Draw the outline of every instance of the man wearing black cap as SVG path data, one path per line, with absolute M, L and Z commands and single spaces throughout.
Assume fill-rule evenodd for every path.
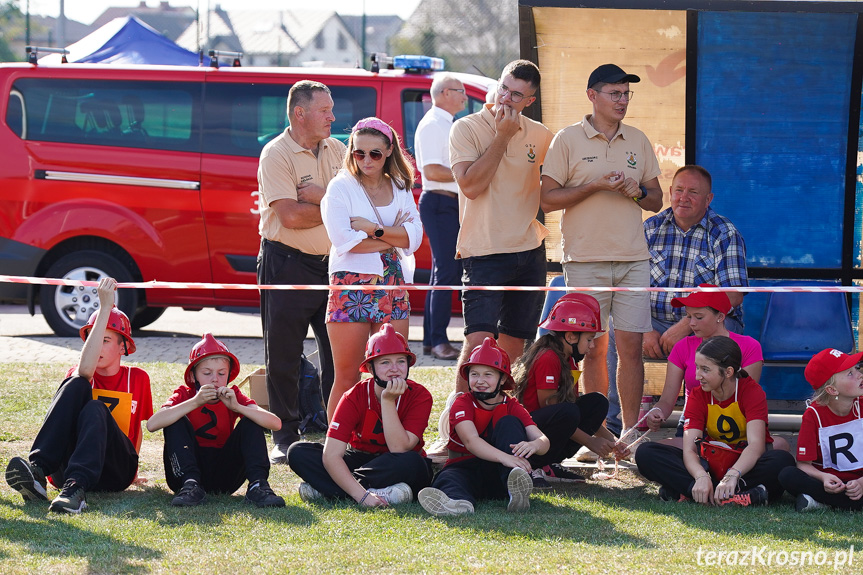
M 658 180 L 660 169 L 651 144 L 642 131 L 622 123 L 633 95 L 629 85 L 641 79 L 613 64 L 605 64 L 595 69 L 588 79 L 587 96 L 593 106 L 593 113 L 585 116 L 582 121 L 561 130 L 552 141 L 543 169 L 541 198 L 543 211 L 564 210 L 561 222 L 564 272 L 568 286 L 615 287 L 649 287 L 649 255 L 642 227 L 642 210 L 657 212 L 662 208 L 662 193 Z M 609 314 L 613 319 L 619 356 L 618 383 L 624 428 L 632 427 L 636 423 L 643 387 L 642 335 L 652 330 L 649 299 L 646 292 L 589 292 L 601 303 L 602 326 L 607 326 Z M 608 374 L 606 366 L 607 337 L 600 337 L 584 360 L 584 391 L 608 392 Z

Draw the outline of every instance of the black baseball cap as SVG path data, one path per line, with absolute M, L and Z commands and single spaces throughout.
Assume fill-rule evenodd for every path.
M 640 77 L 633 74 L 628 74 L 618 66 L 614 64 L 605 64 L 598 67 L 590 74 L 587 87 L 588 89 L 600 82 L 612 84 L 627 83 L 636 83 L 640 82 Z

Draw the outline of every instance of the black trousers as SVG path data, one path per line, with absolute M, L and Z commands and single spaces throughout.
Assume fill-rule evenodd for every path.
M 364 488 L 380 488 L 403 482 L 409 485 L 414 495 L 420 490 L 430 485 L 432 476 L 431 462 L 416 451 L 396 453 L 372 454 L 354 450 L 349 447 L 346 451 L 344 460 L 349 470 Z M 323 445 L 319 443 L 307 442 L 299 442 L 292 445 L 288 452 L 288 463 L 293 472 L 299 476 L 327 498 L 350 499 L 349 495 L 336 484 L 327 471 L 322 461 Z
M 827 493 L 824 489 L 822 482 L 810 476 L 795 466 L 783 469 L 779 475 L 779 480 L 785 490 L 795 496 L 802 494 L 808 495 L 817 501 L 837 509 L 852 510 L 858 511 L 863 509 L 863 498 L 855 501 L 851 499 L 844 493 Z
M 323 398 L 326 406 L 332 387 L 334 375 L 332 354 L 325 324 L 325 315 L 328 291 L 261 290 L 260 296 L 269 409 L 283 421 L 281 429 L 272 433 L 276 444 L 289 444 L 298 440 L 300 418 L 298 397 L 299 375 L 304 340 L 311 324 L 318 350 Z M 328 284 L 328 262 L 319 256 L 307 255 L 277 242 L 263 240 L 257 263 L 257 279 L 260 284 Z
M 165 442 L 163 456 L 167 484 L 176 493 L 187 479 L 195 479 L 206 492 L 233 494 L 247 479 L 251 483 L 268 478 L 270 467 L 265 436 L 263 428 L 247 418 L 240 419 L 223 447 L 201 447 L 196 441 L 193 427 L 186 416 L 164 429 Z
M 432 486 L 443 491 L 450 499 L 466 500 L 475 505 L 478 500 L 489 499 L 508 499 L 507 480 L 512 468 L 476 457 L 471 457 L 448 464 L 435 476 Z M 510 414 L 501 418 L 493 428 L 489 442 L 498 449 L 507 453 L 513 452 L 509 445 L 524 441 L 526 437 L 524 426 L 518 418 Z
M 636 450 L 635 459 L 639 472 L 647 479 L 659 483 L 668 490 L 674 500 L 681 494 L 691 498 L 694 480 L 683 463 L 683 449 L 660 443 L 644 443 Z M 769 500 L 773 502 L 780 498 L 785 491 L 779 481 L 779 475 L 783 468 L 795 465 L 794 457 L 787 451 L 769 449 L 758 459 L 753 469 L 744 475 L 738 483 L 740 491 L 746 490 L 762 484 L 767 488 Z M 706 461 L 702 459 L 702 464 L 707 471 Z
M 35 439 L 28 459 L 39 466 L 57 485 L 61 485 L 68 479 L 73 479 L 86 491 L 123 491 L 133 483 L 138 467 L 138 455 L 130 440 L 118 426 L 104 403 L 93 399 L 91 383 L 86 379 L 79 376 L 68 378 L 62 382 L 54 396 L 45 419 Z
M 564 402 L 539 408 L 531 413 L 532 418 L 539 428 L 550 440 L 550 449 L 546 454 L 533 456 L 528 460 L 533 468 L 537 468 L 554 463 L 558 463 L 574 455 L 579 449 L 581 445 L 570 438 L 579 428 L 592 437 L 599 429 L 606 417 L 608 408 L 608 399 L 602 394 L 598 392 L 592 392 L 578 397 L 575 403 Z

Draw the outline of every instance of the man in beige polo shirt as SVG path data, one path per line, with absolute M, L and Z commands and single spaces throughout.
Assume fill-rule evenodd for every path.
M 536 219 L 540 200 L 540 168 L 553 135 L 545 126 L 522 115 L 522 111 L 533 103 L 540 84 L 540 73 L 535 64 L 525 60 L 517 60 L 507 65 L 502 72 L 494 102 L 455 123 L 450 134 L 450 160 L 459 191 L 460 229 L 456 248 L 463 267 L 463 284 L 467 286 L 497 285 L 545 286 L 546 264 L 544 240 L 549 231 Z M 544 300 L 543 292 L 468 291 L 462 294 L 465 326 L 465 342 L 459 360 L 459 367 L 484 337 L 495 337 L 513 362 L 523 353 L 525 340 L 534 336 Z M 457 391 L 468 391 L 465 381 L 458 377 Z
M 587 94 L 594 110 L 580 122 L 561 130 L 555 137 L 547 156 L 542 179 L 542 208 L 547 212 L 562 209 L 563 265 L 567 285 L 575 287 L 650 287 L 649 256 L 642 224 L 642 210 L 657 212 L 662 208 L 662 193 L 658 180 L 660 170 L 652 145 L 641 131 L 622 123 L 632 96 L 629 84 L 640 82 L 639 76 L 626 73 L 615 64 L 604 64 L 593 71 L 588 79 Z M 624 430 L 636 424 L 643 388 L 644 370 L 642 356 L 642 334 L 652 330 L 649 299 L 647 292 L 589 292 L 601 303 L 602 326 L 608 326 L 608 316 L 612 317 L 619 358 L 617 381 Z M 583 380 L 585 392 L 598 391 L 608 394 L 608 374 L 606 364 L 608 337 L 594 339 L 594 348 L 585 356 Z
M 330 243 L 322 222 L 319 204 L 329 181 L 341 168 L 346 148 L 340 141 L 330 137 L 334 103 L 329 88 L 320 82 L 300 81 L 289 90 L 287 105 L 290 126 L 264 147 L 261 154 L 258 177 L 261 205 L 260 233 L 262 240 L 257 266 L 258 284 L 328 284 L 328 257 Z M 321 380 L 325 406 L 333 383 L 333 362 L 325 322 L 327 291 L 262 290 L 260 296 L 269 409 L 283 420 L 281 430 L 273 432 L 274 447 L 270 455 L 272 463 L 285 463 L 288 446 L 299 439 L 299 422 L 298 384 L 304 340 L 311 324 L 316 340 L 321 368 Z

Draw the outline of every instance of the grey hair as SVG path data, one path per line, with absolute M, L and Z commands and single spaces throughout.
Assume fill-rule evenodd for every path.
M 460 81 L 454 74 L 450 73 L 435 74 L 430 90 L 433 102 L 442 95 L 445 89 L 444 84 L 451 81 Z

